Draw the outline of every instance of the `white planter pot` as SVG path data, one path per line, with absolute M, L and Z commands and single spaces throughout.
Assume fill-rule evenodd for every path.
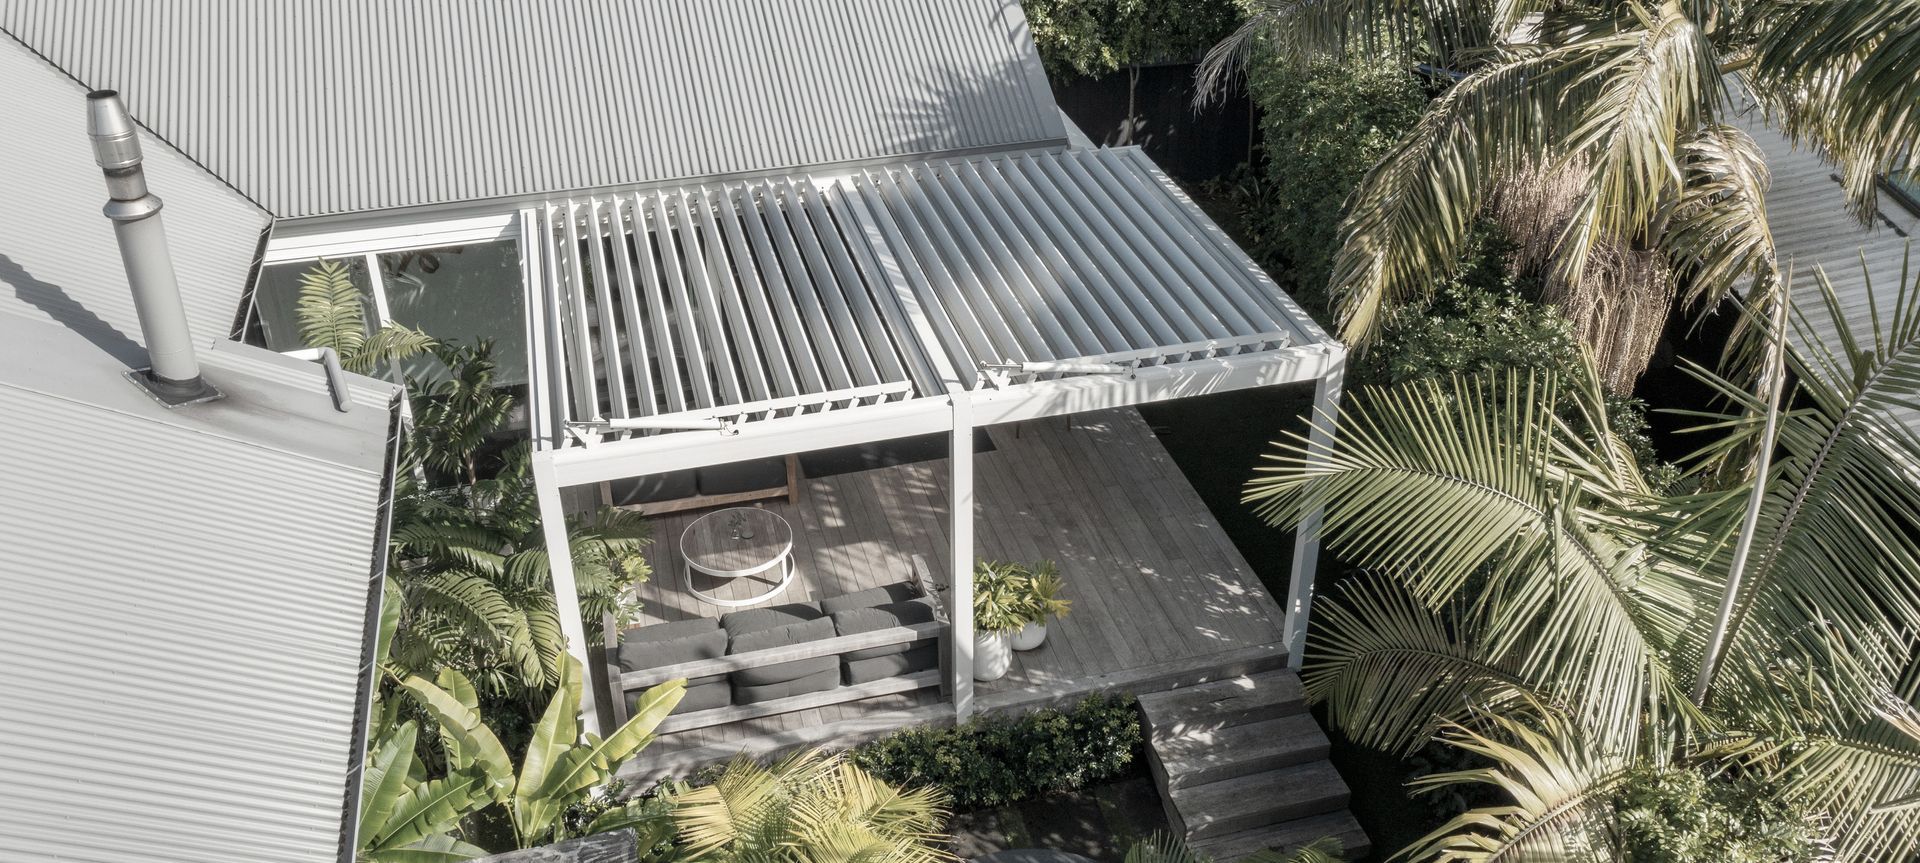
M 1001 678 L 1010 670 L 1012 659 L 1011 636 L 1006 633 L 995 633 L 977 632 L 974 637 L 973 675 L 976 681 L 992 681 Z
M 1046 639 L 1048 630 L 1046 624 L 1038 622 L 1029 622 L 1020 630 L 1012 635 L 1012 648 L 1017 651 L 1028 651 L 1040 647 Z

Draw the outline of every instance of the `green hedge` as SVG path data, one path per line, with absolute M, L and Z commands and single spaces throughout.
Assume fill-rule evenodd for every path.
M 852 761 L 869 772 L 898 786 L 939 786 L 952 795 L 957 810 L 995 808 L 1048 792 L 1073 790 L 1124 774 L 1138 759 L 1143 738 L 1137 706 L 1131 696 L 1091 696 L 1068 710 L 1044 709 L 1016 717 L 981 717 L 956 727 L 908 729 L 852 750 Z

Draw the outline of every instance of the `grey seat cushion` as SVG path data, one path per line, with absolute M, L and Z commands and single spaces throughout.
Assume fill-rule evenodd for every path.
M 714 619 L 700 618 L 659 624 L 626 630 L 621 633 L 616 662 L 623 671 L 639 671 L 698 660 L 719 658 L 727 654 L 728 636 Z M 706 683 L 725 682 L 725 674 L 689 680 L 689 688 Z
M 795 645 L 834 637 L 836 633 L 831 619 L 821 618 L 738 635 L 732 639 L 728 649 L 730 655 Z M 731 673 L 735 685 L 762 686 L 790 681 L 837 668 L 837 659 L 833 654 L 755 668 L 741 669 Z
M 835 612 L 831 615 L 837 634 L 844 636 L 936 621 L 934 600 L 923 598 L 864 608 L 851 608 Z M 921 643 L 910 642 L 849 651 L 842 656 L 850 662 L 903 653 Z
M 743 705 L 810 693 L 827 691 L 837 687 L 841 679 L 841 672 L 837 663 L 823 671 L 787 681 L 758 685 L 746 685 L 736 678 L 732 685 L 733 703 Z M 832 657 L 826 657 L 829 662 L 833 661 Z
M 742 635 L 824 618 L 825 614 L 815 603 L 792 603 L 769 607 L 732 612 L 721 616 L 719 623 L 731 639 Z
M 732 690 L 726 675 L 704 678 L 705 683 L 689 685 L 681 702 L 673 712 L 675 716 L 699 711 L 726 707 L 731 705 Z M 627 694 L 627 707 L 629 717 L 636 711 L 642 691 L 632 691 Z
M 821 610 L 828 614 L 856 608 L 868 608 L 911 600 L 921 596 L 910 582 L 899 582 L 848 594 L 824 599 L 819 602 Z
M 930 642 L 921 642 L 905 651 L 893 654 L 857 660 L 849 659 L 844 663 L 844 682 L 848 685 L 856 685 L 892 677 L 937 669 L 939 665 L 937 644 Z

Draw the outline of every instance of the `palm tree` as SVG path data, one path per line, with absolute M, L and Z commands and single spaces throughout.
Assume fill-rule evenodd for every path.
M 419 408 L 396 489 L 389 569 L 403 615 L 392 656 L 398 668 L 427 675 L 448 666 L 467 674 L 490 698 L 518 698 L 533 708 L 534 697 L 557 683 L 566 651 L 551 586 L 548 560 L 525 442 L 508 447 L 492 476 L 480 475 L 480 452 L 508 416 L 511 400 L 493 386 L 489 347 L 440 347 L 436 351 L 451 373 L 434 385 L 415 384 Z M 627 592 L 651 574 L 641 551 L 650 540 L 650 523 L 635 513 L 609 509 L 569 523 L 570 549 L 589 638 L 598 638 L 607 615 L 624 625 L 637 611 Z M 453 481 L 437 486 L 422 480 L 425 469 L 430 468 Z
M 1432 781 L 1492 783 L 1508 792 L 1514 804 L 1469 812 L 1411 850 L 1413 859 L 1468 860 L 1549 849 L 1571 860 L 1606 859 L 1604 810 L 1616 785 L 1637 766 L 1708 766 L 1765 776 L 1824 823 L 1840 861 L 1903 860 L 1920 851 L 1920 673 L 1915 651 L 1920 625 L 1919 441 L 1897 414 L 1920 409 L 1920 283 L 1875 313 L 1865 335 L 1829 346 L 1801 321 L 1786 359 L 1796 381 L 1786 408 L 1701 369 L 1694 372 L 1734 405 L 1733 414 L 1698 416 L 1717 437 L 1692 460 L 1702 487 L 1680 495 L 1654 495 L 1606 422 L 1598 379 L 1568 389 L 1531 375 L 1360 391 L 1340 419 L 1340 445 L 1328 458 L 1311 453 L 1303 436 L 1280 444 L 1246 495 L 1271 522 L 1288 523 L 1323 505 L 1328 546 L 1366 571 L 1320 602 L 1304 681 L 1335 723 L 1361 744 L 1408 753 L 1438 736 L 1497 765 Z M 1774 454 L 1769 468 L 1758 477 L 1739 470 L 1757 450 Z M 1844 321 L 1824 277 L 1819 279 L 1828 313 Z M 1774 340 L 1786 337 L 1760 320 L 1754 327 Z M 1724 645 L 1711 663 L 1708 644 Z
M 427 350 L 436 343 L 423 332 L 390 322 L 369 334 L 364 303 L 347 267 L 339 262 L 322 259 L 302 274 L 296 310 L 302 341 L 312 348 L 331 348 L 339 356 L 342 366 L 349 371 L 367 374 Z
M 898 789 L 847 761 L 816 750 L 798 753 L 767 767 L 743 756 L 730 763 L 713 784 L 698 788 L 681 787 L 670 792 L 681 843 L 697 863 L 855 863 L 869 860 L 890 863 L 946 863 L 954 858 L 942 849 L 947 812 L 946 793 L 936 788 Z
M 1713 302 L 1746 281 L 1763 298 L 1780 279 L 1762 195 L 1769 179 L 1762 152 L 1733 119 L 1750 99 L 1791 137 L 1837 163 L 1855 213 L 1865 220 L 1875 204 L 1877 175 L 1905 171 L 1920 135 L 1920 3 L 1915 0 L 1627 0 L 1623 2 L 1516 0 L 1410 3 L 1385 0 L 1271 0 L 1235 34 L 1212 51 L 1202 69 L 1202 92 L 1212 92 L 1257 44 L 1285 59 L 1354 53 L 1461 74 L 1350 196 L 1330 286 L 1344 337 L 1362 349 L 1377 335 L 1387 308 L 1423 293 L 1456 263 L 1472 222 L 1492 202 L 1520 232 L 1529 257 L 1548 274 L 1548 296 L 1575 310 L 1583 335 L 1616 356 L 1602 356 L 1609 383 L 1619 389 L 1643 369 L 1666 306 L 1680 285 L 1691 303 Z M 1624 291 L 1638 292 L 1639 304 L 1619 301 Z

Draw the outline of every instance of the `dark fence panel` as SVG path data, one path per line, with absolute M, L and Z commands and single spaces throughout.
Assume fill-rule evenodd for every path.
M 1200 182 L 1224 176 L 1249 160 L 1259 144 L 1256 112 L 1243 87 L 1238 87 L 1197 114 L 1192 107 L 1194 63 L 1128 67 L 1098 78 L 1075 76 L 1052 81 L 1052 89 L 1061 107 L 1095 143 L 1115 146 L 1139 145 L 1167 172 L 1181 181 Z

